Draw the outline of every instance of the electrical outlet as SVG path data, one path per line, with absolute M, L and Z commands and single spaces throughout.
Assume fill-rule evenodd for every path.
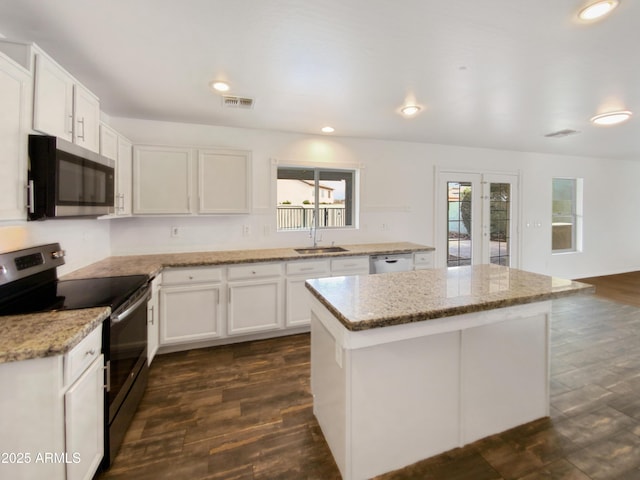
M 243 236 L 250 236 L 251 232 L 251 228 L 250 225 L 245 225 L 247 224 L 243 225 Z
M 180 233 L 180 228 L 177 226 L 172 226 L 170 235 L 172 238 L 176 238 L 180 237 L 181 231 Z

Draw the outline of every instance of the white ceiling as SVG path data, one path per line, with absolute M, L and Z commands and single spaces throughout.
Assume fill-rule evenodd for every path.
M 317 134 L 324 125 L 333 125 L 337 135 L 603 157 L 640 159 L 640 1 L 623 0 L 611 16 L 589 26 L 578 21 L 575 14 L 586 0 L 85 0 L 0 0 L 0 32 L 10 39 L 36 42 L 100 97 L 103 111 L 112 116 L 118 116 L 309 133 Z M 256 99 L 252 110 L 222 108 L 220 97 L 207 86 L 212 79 L 228 80 L 232 94 Z M 622 108 L 636 111 L 634 119 L 615 127 L 595 127 L 588 121 L 595 113 Z M 403 118 L 397 111 L 407 101 L 415 101 L 424 108 L 414 119 Z M 579 130 L 580 134 L 562 138 L 547 138 L 543 135 L 563 129 Z

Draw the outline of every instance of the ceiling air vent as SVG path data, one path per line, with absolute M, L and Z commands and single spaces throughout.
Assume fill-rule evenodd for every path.
M 581 132 L 575 130 L 569 129 L 563 129 L 565 130 L 561 130 L 544 135 L 545 137 L 552 138 L 560 138 L 580 133 Z
M 230 108 L 234 108 L 249 109 L 253 108 L 254 103 L 254 99 L 245 97 L 229 96 L 222 96 L 222 101 L 223 107 Z

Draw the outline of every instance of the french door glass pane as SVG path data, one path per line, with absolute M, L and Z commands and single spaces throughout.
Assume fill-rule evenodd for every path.
M 447 230 L 448 246 L 448 253 L 447 266 L 451 266 L 471 265 L 472 239 L 471 209 L 472 205 L 472 184 L 469 182 L 447 182 L 448 204 L 448 226 Z
M 490 205 L 489 209 L 490 213 L 490 230 L 489 234 L 490 246 L 490 263 L 506 266 L 510 266 L 510 239 L 509 235 L 510 231 L 511 211 L 511 185 L 508 183 L 490 183 Z

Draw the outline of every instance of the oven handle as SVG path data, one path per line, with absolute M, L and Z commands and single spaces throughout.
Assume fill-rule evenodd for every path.
M 124 320 L 144 302 L 148 301 L 151 295 L 150 289 L 147 289 L 146 293 L 140 297 L 137 301 L 123 312 L 111 318 L 111 323 L 116 323 L 120 322 Z

